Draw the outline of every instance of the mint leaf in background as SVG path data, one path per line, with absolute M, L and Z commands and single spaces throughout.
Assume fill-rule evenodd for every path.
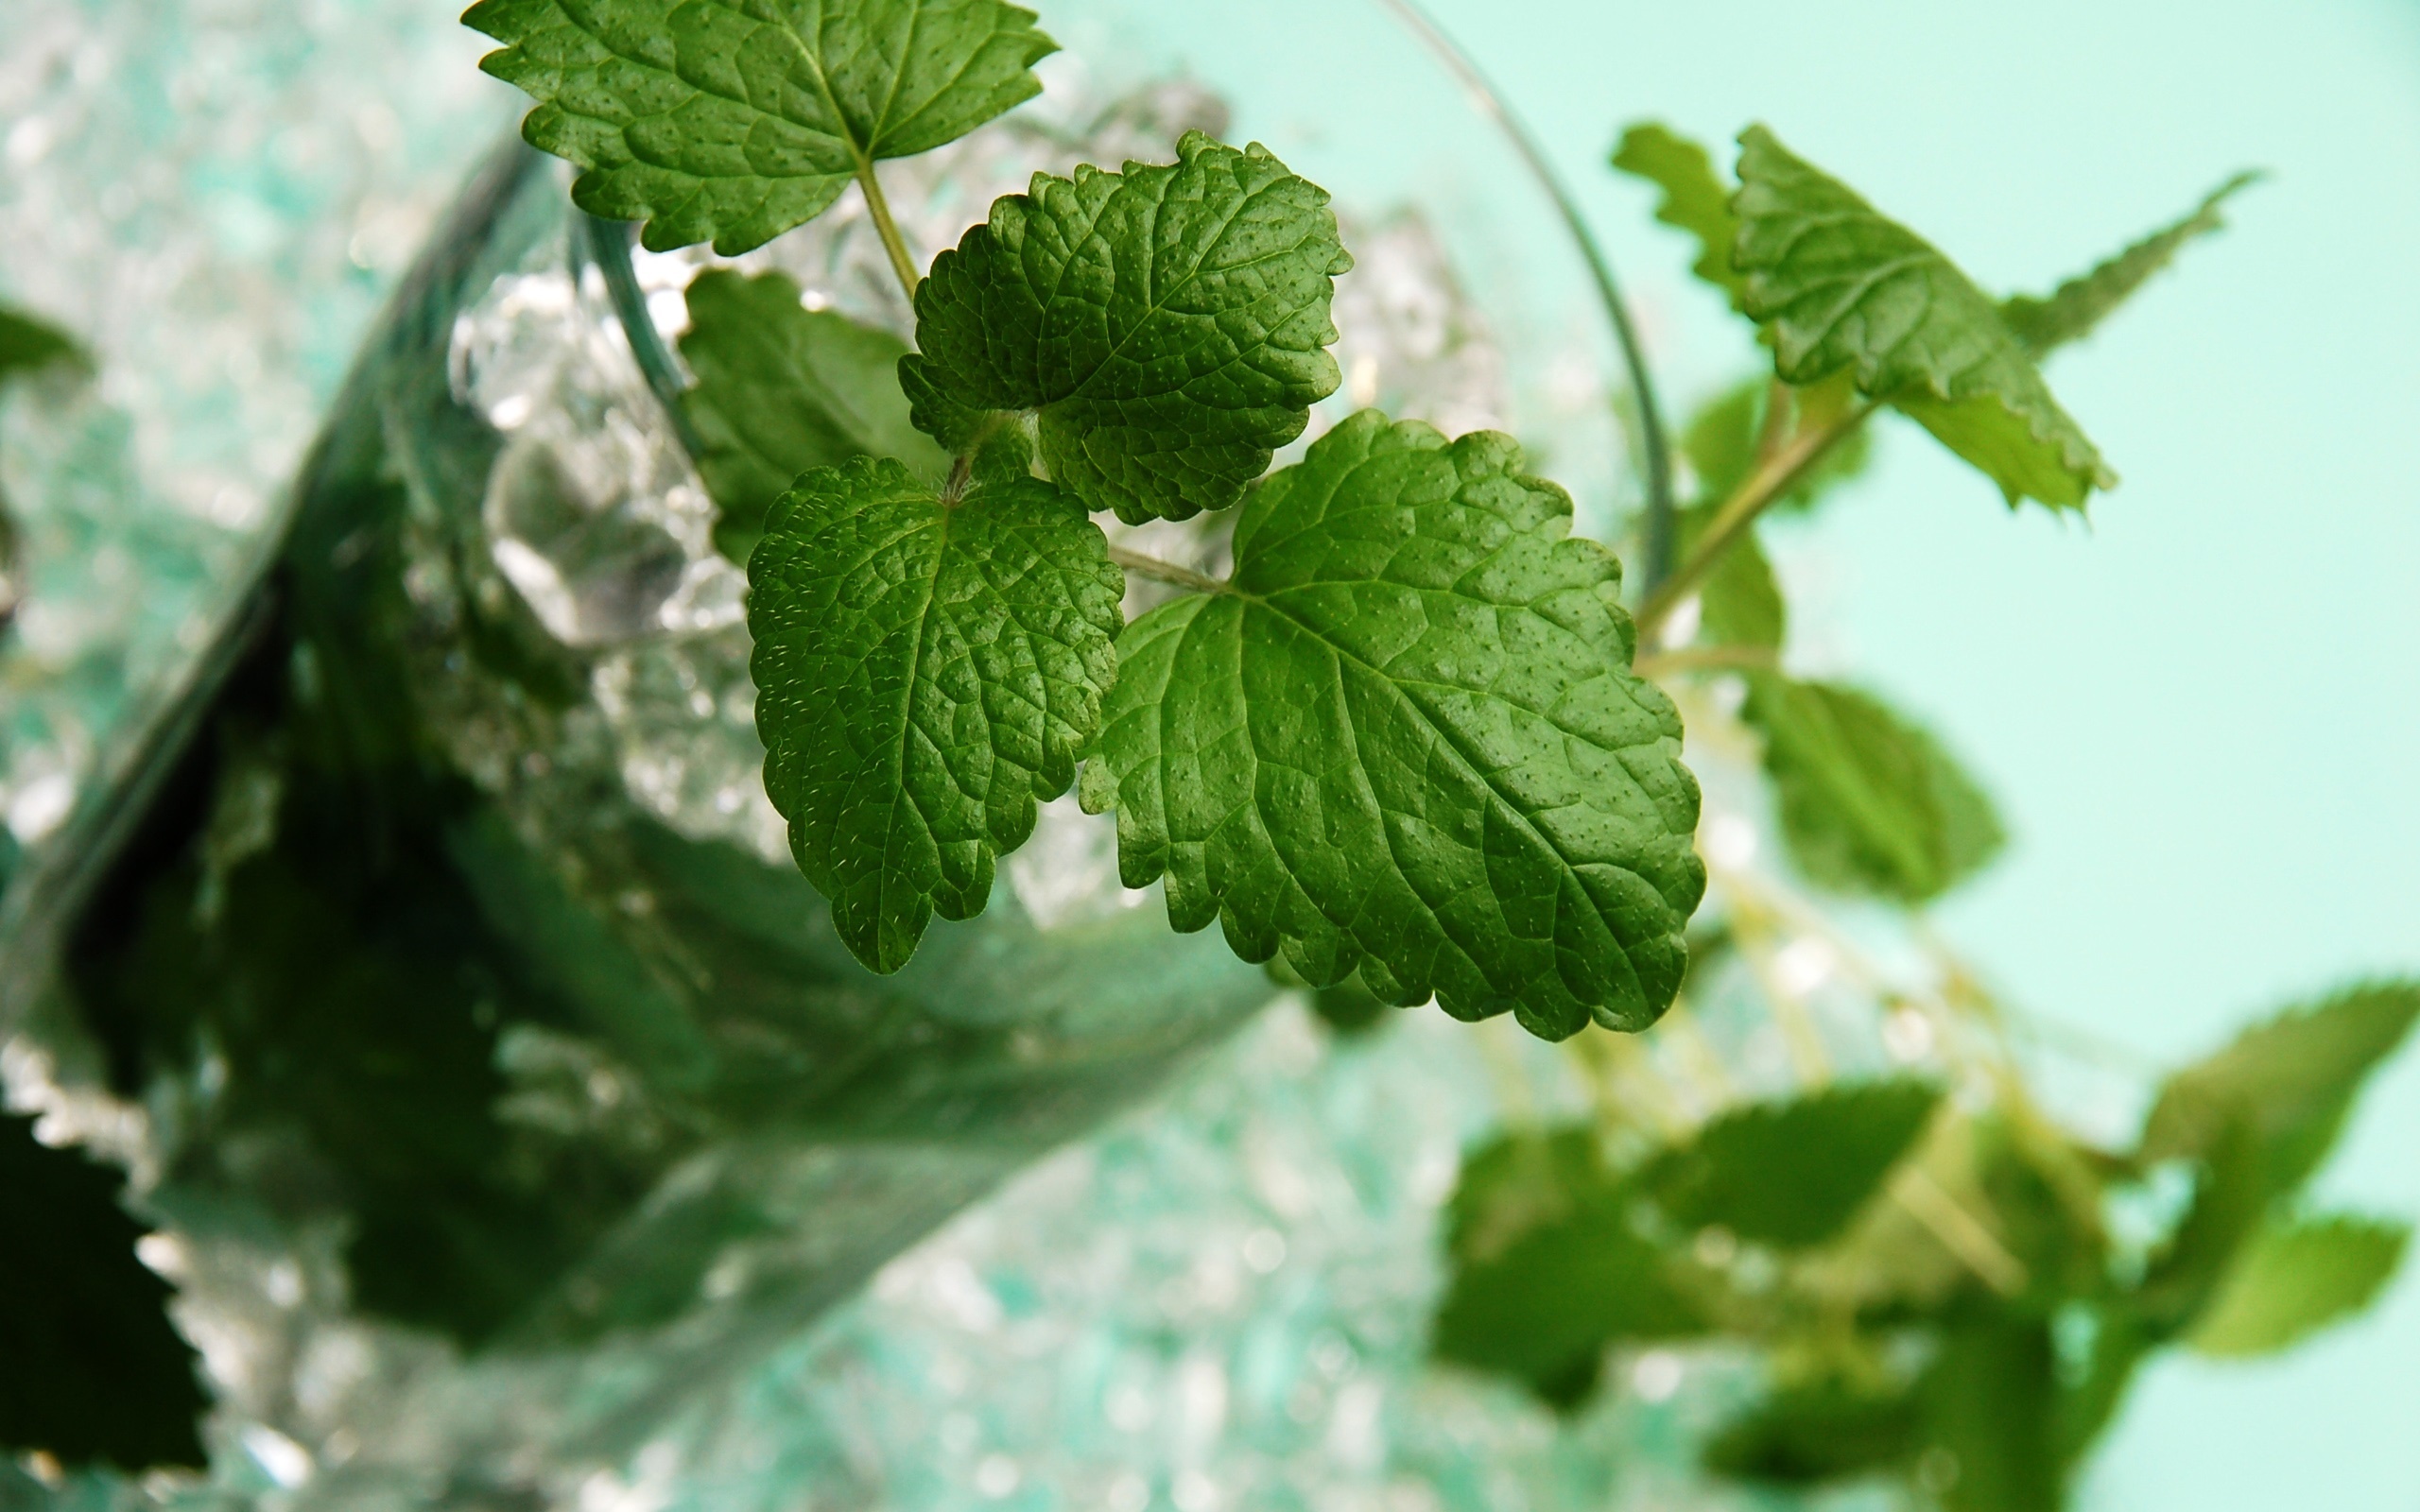
M 962 500 L 946 503 L 897 460 L 862 458 L 805 474 L 774 505 L 750 563 L 750 628 L 769 796 L 786 819 L 800 869 L 832 902 L 836 931 L 863 964 L 887 973 L 907 963 L 933 914 L 962 919 L 981 911 L 990 894 L 995 859 L 1028 838 L 1038 803 L 1063 793 L 1098 724 L 1101 697 L 1114 681 L 1123 576 L 1105 558 L 1105 540 L 1073 499 L 1034 478 L 978 483 Z
M 1840 1381 L 1828 1380 L 1779 1390 L 1726 1423 L 1704 1447 L 1702 1463 L 1716 1474 L 1775 1485 L 1802 1486 L 1871 1472 L 1910 1457 L 1916 1445 L 1918 1419 L 1914 1402 L 1903 1392 L 1863 1389 Z
M 1987 796 L 1929 734 L 1865 692 L 1843 686 L 1759 673 L 1752 677 L 1743 717 L 1765 735 L 1764 765 L 1775 783 L 1784 835 L 1801 870 L 1818 885 L 1915 903 L 1939 896 L 1986 865 L 2004 844 L 2004 833 Z
M 1880 1188 L 1887 1176 L 1922 1135 L 1939 1101 L 1940 1089 L 1930 1083 L 1905 1078 L 1832 1087 L 1790 1100 L 1757 1103 L 1727 1111 L 1703 1126 L 1689 1143 L 1662 1154 L 1641 1173 L 1640 1181 L 1673 1221 L 1691 1228 L 1720 1225 L 1742 1240 L 1793 1248 L 1821 1245 L 1840 1232 Z
M 1777 374 L 1793 385 L 1809 385 L 1846 370 L 1861 393 L 1896 406 L 1999 484 L 2011 503 L 2030 496 L 2054 507 L 2081 507 L 2089 492 L 2116 485 L 2095 447 L 2057 403 L 1996 305 L 1945 256 L 1913 232 L 1883 216 L 1851 190 L 1792 154 L 1763 127 L 1751 127 L 1741 137 L 1740 191 L 1732 203 L 1739 227 L 1733 266 L 1741 273 L 1742 308 L 1763 325 L 1774 350 Z
M 2001 303 L 2002 318 L 2029 352 L 2037 358 L 2061 346 L 2084 336 L 2155 273 L 2168 266 L 2187 242 L 2223 228 L 2221 209 L 2226 199 L 2259 179 L 2257 172 L 2238 173 L 2204 198 L 2194 212 L 2134 244 L 2080 277 L 2065 282 L 2048 297 L 2014 296 Z
M 1701 404 L 1683 427 L 1679 446 L 1694 475 L 1694 497 L 1703 502 L 1719 503 L 1736 490 L 1754 471 L 1772 381 L 1760 376 L 1741 381 Z
M 1505 1131 L 1465 1153 L 1454 1193 L 1446 1207 L 1443 1228 L 1447 1254 L 1460 1263 L 1492 1260 L 1534 1228 L 1567 1216 L 1579 1207 L 1602 1200 L 1621 1183 L 1603 1157 L 1597 1130 L 1583 1123 Z
M 1330 309 L 1334 278 L 1351 268 L 1323 190 L 1294 175 L 1259 145 L 1240 151 L 1189 131 L 1173 165 L 1129 165 L 1122 174 L 1080 166 L 1070 180 L 1036 174 L 1028 194 L 997 199 L 988 220 L 938 258 L 916 298 L 918 353 L 901 364 L 920 428 L 956 450 L 986 412 L 1037 412 L 1040 456 L 1051 476 L 1095 509 L 1113 509 L 1131 524 L 1228 507 L 1267 469 L 1272 451 L 1302 434 L 1308 407 L 1339 387 Z
M 1715 644 L 1777 650 L 1787 636 L 1787 608 L 1776 578 L 1754 529 L 1739 534 L 1701 579 L 1698 590 L 1701 605 L 1700 640 Z M 1702 504 L 1679 514 L 1679 548 L 1685 557 L 1716 516 L 1719 506 Z
M 46 1147 L 34 1138 L 32 1118 L 0 1113 L 0 1194 L 6 1194 L 7 1232 L 0 1236 L 0 1447 L 48 1452 L 70 1464 L 107 1462 L 133 1471 L 159 1466 L 204 1467 L 206 1462 L 196 1421 L 207 1405 L 197 1380 L 198 1357 L 170 1323 L 164 1308 L 174 1289 L 137 1260 L 134 1246 L 145 1230 L 118 1206 L 122 1176 L 76 1150 Z
M 2277 1351 L 2369 1306 L 2395 1271 L 2411 1235 L 2408 1226 L 2344 1214 L 2274 1219 L 2253 1237 L 2187 1337 L 2193 1349 L 2204 1354 L 2230 1358 Z
M 861 169 L 879 160 L 915 155 L 956 139 L 1040 92 L 1030 65 L 1057 49 L 1027 10 L 994 0 L 481 0 L 463 14 L 464 24 L 504 44 L 479 65 L 539 101 L 522 125 L 527 141 L 584 169 L 571 190 L 579 208 L 610 220 L 646 220 L 641 243 L 657 252 L 709 240 L 723 256 L 746 251 L 821 214 Z
M 1633 631 L 1616 600 L 1620 566 L 1601 545 L 1569 537 L 1569 496 L 1518 472 L 1518 445 L 1495 432 L 1447 440 L 1431 427 L 1362 411 L 1254 491 L 1238 519 L 1231 588 L 1166 604 L 1126 628 L 1098 757 L 1086 766 L 1081 800 L 1091 812 L 1117 808 L 1121 874 L 1137 888 L 1166 875 L 1170 923 L 1187 933 L 1218 919 L 1239 956 L 1260 962 L 1280 952 L 1307 982 L 1333 983 L 1355 970 L 1381 999 L 1409 1005 L 1432 994 L 1457 1018 L 1510 1011 L 1535 1035 L 1561 1040 L 1589 1023 L 1642 1028 L 1668 1006 L 1686 966 L 1682 931 L 1704 886 L 1691 841 L 1699 807 L 1696 782 L 1679 763 L 1680 720 L 1664 693 L 1632 674 Z
M 719 510 L 714 538 L 726 558 L 744 564 L 773 501 L 804 472 L 864 455 L 895 457 L 936 485 L 946 475 L 950 458 L 909 423 L 908 404 L 896 380 L 897 361 L 908 350 L 899 338 L 827 311 L 806 311 L 796 284 L 779 272 L 752 277 L 716 268 L 698 275 L 685 291 L 689 327 L 680 339 L 682 354 L 698 380 L 683 402 L 702 446 L 697 466 Z
M 2163 1085 L 2146 1124 L 2138 1158 L 2145 1161 L 2204 1155 L 2220 1141 L 2232 1122 L 2243 1121 L 2258 1143 L 2265 1181 L 2271 1192 L 2290 1191 L 2316 1168 L 2331 1145 L 2363 1080 L 2399 1046 L 2420 1015 L 2420 983 L 2405 980 L 2360 985 L 2248 1028 L 2224 1049 L 2172 1074 Z
M 1692 1336 L 1706 1328 L 1700 1311 L 1673 1282 L 1666 1258 L 1632 1224 L 1635 1192 L 1600 1160 L 1592 1129 L 1568 1126 L 1508 1133 L 1470 1153 L 1447 1213 L 1445 1237 L 1454 1273 L 1434 1322 L 1433 1349 L 1441 1359 L 1519 1379 L 1556 1406 L 1571 1406 L 1594 1389 L 1601 1351 L 1614 1340 Z
M 0 305 L 0 383 L 18 374 L 31 373 L 57 362 L 87 367 L 90 361 L 75 340 L 57 328 L 22 312 Z
M 1737 308 L 1740 301 L 1740 281 L 1732 260 L 1737 227 L 1731 207 L 1732 188 L 1717 175 L 1706 148 L 1656 122 L 1635 124 L 1625 131 L 1610 161 L 1616 170 L 1656 184 L 1665 194 L 1654 214 L 1657 220 L 1690 233 L 1699 243 L 1699 255 L 1691 269 L 1698 278 L 1720 289 Z

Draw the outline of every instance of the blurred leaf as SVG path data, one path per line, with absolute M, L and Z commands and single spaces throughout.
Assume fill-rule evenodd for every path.
M 1688 963 L 1682 988 L 1683 997 L 1702 988 L 1711 973 L 1718 970 L 1737 948 L 1737 940 L 1728 919 L 1701 920 L 1685 935 L 1685 943 L 1688 953 Z
M 1666 1257 L 1634 1229 L 1632 1210 L 1636 1193 L 1600 1161 L 1593 1130 L 1575 1127 L 1502 1136 L 1471 1155 L 1447 1214 L 1447 1246 L 1455 1271 L 1435 1320 L 1434 1348 L 1439 1358 L 1521 1380 L 1552 1403 L 1570 1406 L 1594 1384 L 1598 1358 L 1614 1340 L 1682 1337 L 1703 1332 L 1705 1320 L 1671 1280 Z
M 1691 1229 L 1718 1224 L 1744 1240 L 1792 1248 L 1819 1245 L 1838 1234 L 1878 1190 L 1886 1176 L 1922 1134 L 1941 1096 L 1938 1086 L 1903 1078 L 1831 1087 L 1793 1100 L 1760 1103 L 1728 1111 L 1701 1129 L 1690 1143 L 1659 1155 L 1641 1174 L 1640 1181 L 1674 1221 Z
M 66 363 L 88 368 L 90 360 L 77 342 L 63 332 L 21 311 L 0 306 L 0 384 L 20 373 L 31 373 L 54 363 Z
M 2409 1226 L 2343 1214 L 2271 1219 L 2245 1246 L 2187 1339 L 2197 1351 L 2215 1356 L 2252 1356 L 2290 1348 L 2311 1333 L 2368 1308 L 2396 1270 L 2410 1236 Z
M 1745 380 L 1704 403 L 1684 425 L 1679 445 L 1698 481 L 1698 500 L 1716 504 L 1735 490 L 1753 472 L 1772 380 L 1760 376 Z
M 1595 1128 L 1584 1124 L 1506 1131 L 1467 1152 L 1444 1215 L 1444 1237 L 1449 1255 L 1461 1263 L 1494 1260 L 1524 1235 L 1548 1222 L 1568 1216 L 1583 1203 L 1603 1200 L 1619 1187 L 1619 1176 L 1604 1161 Z
M 1534 1228 L 1492 1260 L 1463 1266 L 1456 1274 L 1436 1317 L 1434 1346 L 1439 1358 L 1530 1382 L 1551 1400 L 1563 1397 L 1554 1387 L 1616 1341 L 1680 1338 L 1703 1333 L 1706 1321 L 1668 1278 L 1664 1254 L 1633 1230 L 1626 1203 L 1605 1199 Z
M 2137 1306 L 2149 1327 L 2164 1338 L 2190 1327 L 2205 1309 L 2249 1237 L 2258 1228 L 2270 1201 L 2256 1132 L 2247 1121 L 2231 1121 L 2199 1159 L 2192 1199 L 2177 1228 L 2153 1257 L 2136 1292 Z
M 1340 1035 L 1356 1036 L 1375 1028 L 1392 1017 L 1392 1007 L 1364 986 L 1357 973 L 1333 986 L 1313 989 L 1310 1005 L 1321 1020 Z
M 2392 980 L 2360 985 L 2248 1028 L 2224 1049 L 2172 1074 L 2164 1084 L 2147 1122 L 2138 1158 L 2145 1162 L 2207 1153 L 2236 1117 L 2246 1120 L 2260 1149 L 2263 1177 L 2271 1194 L 2289 1192 L 2312 1172 L 2326 1155 L 2364 1079 L 2396 1049 L 2420 1015 L 2420 983 Z
M 683 401 L 703 446 L 697 466 L 720 512 L 715 529 L 716 545 L 732 560 L 744 564 L 774 499 L 806 471 L 864 455 L 897 457 L 926 481 L 940 482 L 951 459 L 910 423 L 908 403 L 897 378 L 897 362 L 910 349 L 891 334 L 857 324 L 834 312 L 805 310 L 797 284 L 778 272 L 747 277 L 727 269 L 711 269 L 696 277 L 685 291 L 689 327 L 680 339 L 682 355 L 699 381 Z
M 1800 868 L 1818 885 L 1915 903 L 1938 897 L 1991 861 L 2005 840 L 1990 800 L 1934 738 L 1870 695 L 1845 686 L 1756 674 L 1742 715 L 1767 737 L 1763 762 L 1776 787 L 1784 835 Z
M 1712 644 L 1778 649 L 1786 637 L 1787 610 L 1779 586 L 1754 529 L 1739 533 L 1702 579 L 1698 590 L 1701 607 L 1700 639 Z M 1720 506 L 1702 505 L 1681 512 L 1679 547 L 1685 559 Z
M 2081 507 L 2089 493 L 2117 482 L 2088 438 L 2061 407 L 1993 301 L 1944 255 L 1910 231 L 1888 219 L 1841 183 L 1792 154 L 1767 129 L 1753 126 L 1741 135 L 1740 191 L 1731 203 L 1739 225 L 1732 265 L 1741 273 L 1742 306 L 1772 340 L 1777 375 L 1793 384 L 1812 385 L 1840 372 L 1852 373 L 1858 391 L 1900 408 L 1998 484 L 2012 504 L 2028 495 L 2056 507 Z
M 145 1230 L 118 1206 L 122 1176 L 76 1150 L 46 1147 L 34 1138 L 32 1118 L 0 1113 L 0 1447 L 46 1451 L 72 1465 L 103 1460 L 128 1469 L 207 1464 L 195 1425 L 207 1404 L 196 1378 L 197 1355 L 171 1325 L 164 1309 L 173 1288 L 137 1260 L 133 1247 Z
M 2037 358 L 2060 346 L 2084 336 L 2154 274 L 2167 266 L 2188 241 L 2223 228 L 2220 209 L 2225 200 L 2261 177 L 2256 172 L 2238 173 L 2207 196 L 2194 212 L 2134 244 L 2078 277 L 2064 283 L 2048 297 L 2014 296 L 2002 302 L 2001 316 L 2023 345 Z
M 1707 1444 L 1703 1458 L 1707 1469 L 1732 1478 L 1785 1485 L 1803 1485 L 1867 1473 L 1907 1459 L 1916 1447 L 1919 1422 L 1915 1402 L 1907 1393 L 1864 1391 L 1835 1380 L 1778 1391 L 1725 1424 Z
M 1700 246 L 1692 270 L 1698 278 L 1722 290 L 1737 308 L 1739 302 L 1738 274 L 1733 270 L 1732 252 L 1737 228 L 1731 210 L 1732 188 L 1719 176 L 1705 148 L 1656 122 L 1634 124 L 1625 131 L 1610 161 L 1616 169 L 1657 185 L 1665 194 L 1654 213 L 1655 219 L 1692 234 Z
M 2056 1392 L 2055 1359 L 2048 1325 L 2040 1319 L 1979 1306 L 1954 1316 L 1944 1331 L 1938 1351 L 1916 1390 L 1926 1448 L 1917 1465 L 1920 1479 L 1940 1484 L 1940 1503 L 1950 1512 L 2055 1512 L 2062 1501 L 2062 1472 L 2055 1434 Z

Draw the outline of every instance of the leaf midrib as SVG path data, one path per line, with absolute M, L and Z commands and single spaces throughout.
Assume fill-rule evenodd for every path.
M 1230 586 L 1226 591 L 1282 618 L 1325 647 L 1343 664 L 1354 666 L 1385 687 L 1401 704 L 1436 733 L 1442 745 L 1452 751 L 1457 762 L 1516 822 L 1520 828 L 1555 858 L 1573 882 L 1577 883 L 1580 867 L 1566 852 L 1561 843 L 1546 833 L 1465 748 L 1457 733 L 1405 690 L 1408 685 L 1427 685 L 1415 679 L 1401 679 L 1366 661 L 1324 633 L 1314 624 L 1268 598 Z M 1354 769 L 1374 809 L 1383 815 L 1388 810 L 1369 784 L 1367 767 L 1357 762 Z M 1608 924 L 1607 933 L 1625 955 L 1629 953 Z M 1423 904 L 1435 918 L 1435 911 L 1423 899 Z M 1470 693 L 1470 689 L 1456 687 L 1455 692 Z M 1538 713 L 1516 703 L 1526 713 Z M 1491 692 L 1484 696 L 1498 697 Z

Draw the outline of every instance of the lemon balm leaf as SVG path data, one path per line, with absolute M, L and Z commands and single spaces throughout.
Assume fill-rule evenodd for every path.
M 1114 680 L 1123 577 L 1080 506 L 1050 484 L 1026 476 L 980 479 L 960 498 L 946 498 L 894 459 L 860 459 L 806 473 L 774 504 L 750 564 L 750 623 L 768 796 L 787 821 L 793 854 L 804 874 L 830 900 L 838 936 L 868 968 L 887 973 L 906 964 L 932 918 L 969 919 L 988 902 L 996 860 L 1030 836 L 1038 804 L 1065 792 L 1098 725 L 1102 698 Z
M 1755 673 L 1742 714 L 1765 738 L 1764 765 L 1775 786 L 1784 836 L 1798 866 L 1812 882 L 1838 889 L 1918 903 L 1939 896 L 1987 865 L 2004 845 L 2005 833 L 1987 795 L 1933 736 L 1866 692 L 1842 685 Z
M 2265 1191 L 2288 1192 L 2316 1168 L 2331 1146 L 2363 1081 L 2400 1046 L 2420 1016 L 2420 982 L 2391 980 L 2357 986 L 2251 1026 L 2225 1047 L 2167 1078 L 2146 1122 L 2139 1153 L 2144 1161 L 2207 1155 L 2235 1125 L 2244 1125 L 2259 1150 Z
M 1686 965 L 1682 932 L 1704 887 L 1693 847 L 1699 790 L 1679 759 L 1680 721 L 1668 697 L 1631 671 L 1634 633 L 1616 600 L 1620 566 L 1601 545 L 1569 537 L 1569 496 L 1518 471 L 1518 446 L 1494 432 L 1449 440 L 1428 426 L 1361 412 L 1256 489 L 1239 515 L 1230 584 L 1157 608 L 1126 629 L 1100 746 L 1080 791 L 1088 810 L 1117 809 L 1121 872 L 1130 887 L 1165 878 L 1170 922 L 1183 932 L 1219 921 L 1236 954 L 1254 962 L 1278 954 L 1314 986 L 1352 973 L 1385 1001 L 1411 1005 L 1431 996 L 1458 1018 L 1511 1011 L 1532 1033 L 1561 1040 L 1589 1023 L 1642 1028 L 1668 1006 Z
M 644 220 L 643 246 L 658 252 L 708 240 L 724 256 L 747 251 L 823 212 L 857 173 L 876 161 L 918 154 L 957 139 L 1040 92 L 1031 65 L 1057 49 L 1028 10 L 994 0 L 481 0 L 463 14 L 464 24 L 505 45 L 482 59 L 482 70 L 519 87 L 539 102 L 524 120 L 524 138 L 582 169 L 571 191 L 579 208 L 611 220 Z
M 2272 1219 L 2245 1246 L 2187 1337 L 2198 1353 L 2242 1358 L 2280 1350 L 2370 1306 L 2396 1270 L 2410 1238 L 2409 1226 L 2347 1214 Z
M 996 200 L 988 220 L 938 258 L 916 296 L 918 353 L 901 364 L 919 426 L 954 450 L 999 415 L 1034 416 L 1040 458 L 1051 476 L 1093 509 L 1115 509 L 1123 520 L 1177 519 L 1230 506 L 1305 426 L 1308 407 L 1337 389 L 1341 375 L 1326 347 L 1338 337 L 1330 318 L 1334 278 L 1351 268 L 1324 194 L 1257 145 L 1239 150 L 1189 131 L 1173 164 L 1036 176 L 1028 193 Z
M 1700 250 L 1691 271 L 1700 279 L 1722 290 L 1736 307 L 1740 300 L 1739 276 L 1731 263 L 1737 227 L 1730 206 L 1732 189 L 1717 173 L 1705 148 L 1655 122 L 1636 124 L 1626 130 L 1611 160 L 1615 169 L 1655 184 L 1664 194 L 1653 215 L 1657 220 L 1691 234 Z
M 2003 318 L 2028 351 L 2038 358 L 2065 344 L 2083 338 L 2152 276 L 2168 266 L 2188 242 L 2223 229 L 2222 207 L 2227 199 L 2260 179 L 2256 172 L 2238 173 L 2207 196 L 2192 213 L 2137 241 L 2079 277 L 2065 282 L 2047 297 L 2013 296 L 2000 305 Z
M 945 476 L 951 459 L 908 422 L 908 403 L 896 379 L 897 361 L 908 350 L 899 338 L 830 311 L 805 310 L 796 284 L 778 272 L 749 277 L 718 268 L 700 274 L 685 291 L 689 328 L 681 338 L 682 355 L 698 380 L 683 400 L 701 446 L 696 463 L 718 510 L 715 541 L 729 558 L 744 563 L 771 504 L 802 472 L 864 455 L 895 457 L 936 485 Z
M 1884 1179 L 1927 1128 L 1941 1095 L 1932 1083 L 1900 1078 L 1828 1088 L 1795 1099 L 1756 1103 L 1727 1111 L 1705 1125 L 1686 1143 L 1657 1157 L 1641 1178 L 1673 1220 L 1692 1228 L 1719 1225 L 1740 1238 L 1789 1248 L 1822 1244 L 1838 1234 L 1880 1188 Z
M 2091 491 L 2114 487 L 2116 480 L 2094 445 L 2060 405 L 1999 307 L 1945 255 L 1909 229 L 1886 217 L 1844 185 L 1791 153 L 1767 129 L 1754 126 L 1740 136 L 1739 191 L 1732 202 L 1738 227 L 1733 262 L 1741 277 L 1742 308 L 1765 329 L 1781 379 L 1802 387 L 1848 371 L 1859 392 L 1895 406 L 1998 484 L 2011 504 L 2030 496 L 2054 507 L 2081 507 Z

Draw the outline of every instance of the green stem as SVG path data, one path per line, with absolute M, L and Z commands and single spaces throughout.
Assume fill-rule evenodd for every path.
M 1108 558 L 1128 573 L 1198 592 L 1213 593 L 1227 591 L 1229 584 L 1187 568 L 1112 544 L 1107 547 Z
M 921 280 L 878 180 L 873 160 L 861 157 L 856 176 L 860 187 L 870 215 L 902 287 L 912 306 Z
M 1705 576 L 1725 550 L 1743 535 L 1764 510 L 1789 491 L 1826 454 L 1860 425 L 1876 407 L 1872 400 L 1861 400 L 1828 424 L 1799 436 L 1765 458 L 1722 506 L 1699 538 L 1688 558 L 1651 592 L 1635 615 L 1639 644 L 1651 645 L 1665 620 Z
M 678 362 L 655 328 L 635 273 L 631 248 L 638 228 L 635 223 L 613 221 L 583 214 L 587 246 L 606 285 L 611 303 L 642 376 L 661 404 L 689 457 L 700 456 L 704 447 L 692 424 L 683 399 L 687 384 Z

